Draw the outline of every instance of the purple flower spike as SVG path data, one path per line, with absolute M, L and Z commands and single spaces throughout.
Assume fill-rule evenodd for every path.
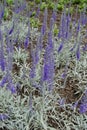
M 4 9 L 0 14 L 0 19 L 2 19 L 4 15 Z
M 49 76 L 48 78 L 49 71 L 49 67 L 46 63 L 44 66 L 44 79 L 42 80 L 46 81 L 44 80 L 48 80 Z
M 45 35 L 46 30 L 46 26 L 47 25 L 43 24 L 41 30 L 42 35 Z
M 58 49 L 58 54 L 62 49 L 63 47 L 63 43 L 61 43 Z
M 5 62 L 3 58 L 0 64 L 1 66 L 1 70 L 4 71 L 5 69 Z
M 52 14 L 52 18 L 53 18 L 55 22 L 56 20 L 56 11 L 54 10 Z
M 4 14 L 4 7 L 2 6 L 0 6 L 0 20 L 3 18 Z

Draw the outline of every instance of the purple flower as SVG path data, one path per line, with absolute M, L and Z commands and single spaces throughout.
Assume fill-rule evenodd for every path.
M 26 7 L 26 3 L 21 3 L 20 7 L 18 7 L 18 0 L 17 3 L 14 5 L 16 6 L 14 12 L 18 14 L 19 13 L 23 11 Z
M 8 83 L 7 85 L 7 89 L 9 89 L 10 90 L 12 94 L 16 93 L 16 89 L 13 83 Z
M 65 102 L 65 98 L 60 99 L 58 100 L 60 107 L 64 107 Z
M 44 75 L 43 80 L 48 80 L 49 78 L 49 68 L 50 66 L 49 65 L 45 63 L 44 68 Z
M 39 52 L 38 47 L 37 45 L 35 52 L 35 64 L 37 64 L 39 60 Z
M 9 32 L 9 35 L 11 35 L 14 29 L 14 23 L 13 21 L 13 25 Z
M 44 63 L 43 74 L 43 78 L 42 78 L 44 82 L 45 80 L 48 84 L 48 91 L 51 91 L 53 87 L 54 77 L 54 58 L 52 49 L 49 44 L 46 48 L 46 51 L 44 57 Z
M 85 51 L 87 50 L 87 45 L 86 45 L 82 48 L 84 52 Z
M 76 110 L 77 104 L 78 106 L 78 101 L 76 101 L 71 107 L 72 110 Z
M 65 38 L 68 39 L 69 38 L 70 28 L 70 15 L 68 13 L 68 16 L 66 17 L 66 21 L 65 34 Z
M 52 17 L 54 20 L 55 22 L 56 20 L 56 12 L 57 11 L 53 10 Z
M 65 20 L 66 18 L 65 11 L 62 15 L 61 20 L 61 27 L 60 31 L 61 29 L 61 34 L 62 38 L 65 38 L 66 24 Z
M 86 23 L 86 17 L 87 19 L 86 12 L 86 8 L 84 8 L 83 12 L 80 13 L 80 23 L 83 25 L 87 24 Z
M 24 42 L 24 47 L 27 48 L 28 47 L 29 39 L 27 36 Z
M 3 18 L 4 14 L 4 6 L 0 6 L 1 10 L 0 8 L 0 20 Z
M 7 26 L 6 28 L 6 32 L 7 32 L 6 38 L 6 42 L 7 48 L 6 46 L 7 53 L 9 53 L 13 51 L 12 44 L 13 46 L 12 38 L 11 40 L 8 34 L 9 34 L 8 28 L 7 30 Z
M 0 30 L 0 38 L 1 42 L 0 49 L 0 62 L 1 70 L 4 71 L 5 69 L 5 61 L 4 55 L 4 51 L 3 47 L 4 49 L 3 40 L 2 32 Z
M 51 50 L 49 51 L 52 51 L 53 47 L 52 34 L 52 32 L 49 32 L 48 35 L 48 43 Z
M 8 119 L 10 117 L 6 114 L 0 114 L 0 119 L 1 121 L 4 120 Z
M 4 39 L 2 37 L 2 31 L 0 29 L 0 40 Z
M 7 75 L 4 77 L 3 76 L 1 83 L 0 81 L 0 86 L 3 87 L 5 83 L 7 83 L 8 80 Z
M 58 54 L 62 49 L 63 47 L 63 43 L 61 43 L 58 49 Z
M 85 90 L 84 95 L 82 97 L 80 107 L 79 111 L 81 114 L 85 114 L 83 113 L 87 112 L 87 90 Z
M 78 23 L 76 31 L 76 36 L 77 36 L 80 30 L 80 21 L 78 19 Z
M 44 12 L 44 19 L 43 24 L 41 30 L 42 35 L 45 35 L 46 31 L 47 23 L 47 7 Z
M 62 75 L 63 80 L 67 75 L 65 71 Z
M 1 46 L 0 53 L 0 62 L 1 70 L 4 71 L 5 69 L 5 61 L 3 51 L 2 47 Z
M 28 32 L 26 38 L 24 42 L 24 45 L 25 49 L 28 47 L 29 43 L 30 31 L 30 21 L 28 21 Z
M 76 42 L 74 45 L 70 50 L 71 51 L 73 51 L 75 49 L 76 45 Z
M 38 17 L 40 13 L 40 8 L 39 5 L 36 13 L 36 16 L 34 17 Z
M 76 53 L 76 57 L 78 61 L 80 58 L 80 48 L 78 46 Z
M 35 71 L 35 67 L 34 64 L 31 68 L 30 73 L 29 75 L 31 79 L 35 77 L 36 76 Z
M 41 31 L 42 35 L 45 35 L 46 29 L 46 25 L 44 23 L 41 28 Z
M 85 114 L 83 113 L 87 112 L 87 103 L 83 103 L 80 105 L 80 109 L 79 110 L 80 114 Z
M 49 63 L 45 63 L 44 68 L 43 81 L 47 81 L 48 85 L 48 91 L 52 91 L 53 87 L 54 75 L 54 62 L 50 62 L 49 60 Z
M 0 62 L 1 68 L 1 70 L 4 71 L 5 69 L 5 62 L 4 58 L 0 61 L 1 63 Z

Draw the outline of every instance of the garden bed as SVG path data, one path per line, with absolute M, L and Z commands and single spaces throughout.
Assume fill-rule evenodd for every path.
M 26 1 L 19 1 L 19 8 L 13 1 L 11 4 L 7 3 L 1 3 L 0 25 L 0 81 L 0 130 L 86 130 L 87 128 L 87 79 L 87 15 L 86 8 L 80 11 L 80 2 L 77 9 L 77 5 L 71 5 L 68 0 L 66 4 L 63 8 L 58 8 L 61 7 L 54 4 L 59 4 L 61 3 L 56 1 L 54 2 L 46 1 L 41 3 L 36 1 L 34 2 Z M 71 7 L 73 7 L 73 12 L 71 11 Z M 7 12 L 4 10 L 7 9 Z

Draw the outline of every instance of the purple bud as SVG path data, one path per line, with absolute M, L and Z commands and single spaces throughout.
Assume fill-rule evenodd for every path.
M 29 43 L 30 31 L 30 21 L 28 21 L 28 32 L 26 38 L 24 42 L 24 45 L 25 49 L 28 47 Z
M 66 72 L 65 72 L 60 76 L 64 79 L 67 75 Z
M 0 11 L 0 20 L 3 18 L 4 14 L 4 7 L 2 5 L 0 8 L 1 8 Z
M 3 76 L 1 83 L 0 81 L 0 86 L 3 87 L 5 83 L 7 83 L 8 80 L 7 75 L 4 77 Z
M 28 46 L 29 41 L 28 37 L 27 37 L 24 42 L 24 44 L 25 50 Z
M 87 112 L 87 89 L 86 91 L 85 89 L 84 94 L 81 99 L 81 102 L 79 111 L 82 115 L 83 114 Z
M 45 35 L 46 29 L 46 25 L 44 23 L 41 28 L 41 31 L 42 35 Z
M 16 89 L 13 83 L 8 83 L 7 85 L 7 89 L 9 89 L 10 90 L 12 94 L 16 93 Z
M 76 101 L 71 107 L 72 110 L 75 110 L 78 104 L 78 101 Z
M 78 24 L 76 30 L 76 36 L 77 36 L 80 30 L 80 21 L 78 19 Z
M 63 107 L 65 103 L 65 99 L 63 98 L 58 100 L 60 107 Z
M 76 57 L 78 61 L 80 58 L 80 48 L 78 46 L 76 53 Z
M 9 32 L 9 35 L 11 35 L 14 29 L 14 22 L 13 25 Z
M 38 48 L 36 46 L 35 55 L 35 64 L 37 64 L 39 60 Z
M 44 66 L 44 74 L 43 79 L 44 81 L 49 79 L 49 66 L 50 65 L 46 64 Z
M 42 35 L 45 35 L 46 31 L 47 23 L 47 8 L 45 8 L 44 15 L 44 19 L 43 24 L 41 30 Z
M 83 114 L 87 112 L 87 102 L 86 104 L 84 103 L 83 102 L 80 106 L 80 109 L 79 110 L 80 114 Z
M 74 45 L 70 50 L 71 51 L 73 51 L 75 49 L 76 45 L 76 42 Z
M 35 68 L 33 66 L 30 71 L 30 75 L 29 75 L 31 79 L 35 77 L 36 76 L 35 73 Z
M 0 61 L 1 63 L 0 62 L 1 68 L 1 70 L 4 71 L 5 69 L 5 62 L 4 58 Z
M 84 50 L 82 51 L 87 51 L 87 45 L 86 45 L 82 48 Z
M 56 20 L 56 11 L 54 10 L 52 14 L 52 18 L 53 18 L 55 22 Z
M 36 14 L 35 18 L 36 17 L 38 17 L 40 13 L 40 7 L 38 7 Z
M 0 120 L 2 121 L 8 119 L 10 117 L 6 114 L 0 114 Z
M 48 34 L 48 42 L 50 49 L 53 49 L 53 44 L 52 37 L 52 33 L 50 31 Z
M 62 49 L 63 47 L 63 43 L 61 43 L 58 49 L 58 54 Z
M 25 9 L 26 7 L 26 1 L 25 3 L 21 3 L 19 8 L 18 4 L 18 0 L 15 0 L 15 8 L 14 12 L 18 14 L 19 13 Z

